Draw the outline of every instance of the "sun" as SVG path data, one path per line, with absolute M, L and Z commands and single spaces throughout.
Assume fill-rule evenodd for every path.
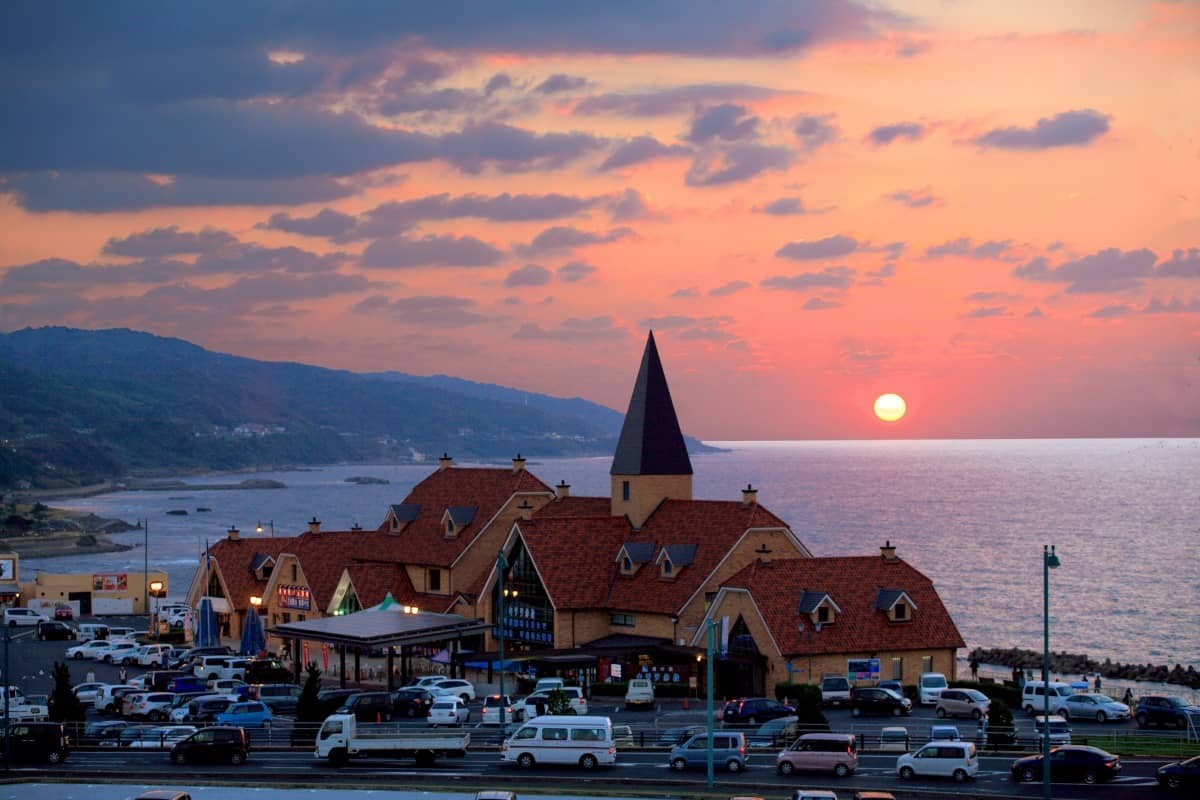
M 905 416 L 907 409 L 906 401 L 898 394 L 887 393 L 876 398 L 874 405 L 874 413 L 881 420 L 887 422 L 896 422 Z

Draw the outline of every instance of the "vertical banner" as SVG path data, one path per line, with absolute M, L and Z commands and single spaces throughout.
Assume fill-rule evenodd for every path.
M 329 649 L 327 643 L 322 643 L 322 649 L 323 671 L 328 673 L 329 667 Z
M 310 663 L 310 651 L 308 642 L 304 641 L 302 644 L 302 655 L 301 664 L 302 668 L 307 668 L 308 663 Z

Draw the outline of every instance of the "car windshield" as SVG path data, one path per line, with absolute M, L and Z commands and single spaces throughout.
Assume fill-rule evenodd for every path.
M 970 698 L 978 702 L 987 701 L 988 697 L 980 691 L 970 689 L 963 692 Z
M 895 691 L 887 688 L 880 689 L 889 697 L 896 700 L 903 700 L 902 696 Z
M 1176 708 L 1185 708 L 1187 705 L 1183 700 L 1177 697 L 1167 697 L 1167 703 L 1172 706 Z
M 1100 695 L 1099 694 L 1090 696 L 1098 703 L 1105 704 L 1111 704 L 1117 702 L 1111 697 L 1104 695 Z
M 946 679 L 940 675 L 924 675 L 921 679 L 921 685 L 928 688 L 947 687 Z

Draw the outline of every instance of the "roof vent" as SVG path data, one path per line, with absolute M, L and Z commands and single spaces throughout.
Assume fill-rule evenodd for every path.
M 445 452 L 438 458 L 439 471 L 443 471 L 451 467 L 453 463 L 453 459 Z
M 882 559 L 886 562 L 895 562 L 899 560 L 896 555 L 896 548 L 890 544 L 890 540 L 885 541 L 885 545 L 880 547 Z
M 524 472 L 526 461 L 519 452 L 518 452 L 515 458 L 512 459 L 513 469 L 514 473 Z
M 570 484 L 567 484 L 564 479 L 555 487 L 556 491 L 556 497 L 559 499 L 565 498 L 570 496 Z
M 746 487 L 742 490 L 742 501 L 744 505 L 756 505 L 757 499 L 757 490 L 749 482 Z
M 521 519 L 526 520 L 532 519 L 534 508 L 528 499 L 524 499 L 518 509 Z
M 314 516 L 308 523 L 308 528 L 310 533 L 315 535 L 320 533 L 320 521 Z
M 237 541 L 240 537 L 240 533 L 236 526 L 231 525 L 228 531 L 228 538 L 233 541 Z
M 356 531 L 354 532 L 362 531 L 362 526 L 356 522 L 352 525 L 351 531 Z

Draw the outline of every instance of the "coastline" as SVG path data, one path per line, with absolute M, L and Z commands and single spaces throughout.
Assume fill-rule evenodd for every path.
M 2 546 L 24 559 L 36 559 L 123 552 L 135 549 L 131 546 L 115 543 L 102 534 L 70 531 L 58 531 L 46 534 L 36 534 L 28 536 L 7 538 Z

